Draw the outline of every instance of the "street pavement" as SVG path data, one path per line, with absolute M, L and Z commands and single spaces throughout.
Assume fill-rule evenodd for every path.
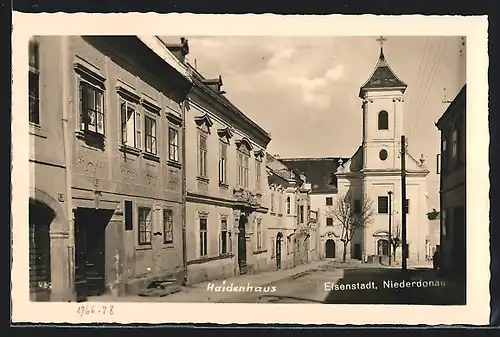
M 342 269 L 337 265 L 332 265 L 331 268 L 322 268 L 299 275 L 293 279 L 272 283 L 274 292 L 263 294 L 252 292 L 237 295 L 221 302 L 228 303 L 298 303 L 349 304 L 403 304 L 426 305 L 465 305 L 465 292 L 456 284 L 443 280 L 433 269 L 413 267 L 404 274 L 398 268 L 376 267 L 364 265 Z
M 368 264 L 320 261 L 285 270 L 237 276 L 222 280 L 216 280 L 185 287 L 180 292 L 161 297 L 128 296 L 113 298 L 106 296 L 91 299 L 91 301 L 136 302 L 235 303 L 267 303 L 356 304 L 405 304 L 438 305 L 465 305 L 465 290 L 457 284 L 443 279 L 427 264 L 410 266 L 404 275 L 399 266 L 376 266 Z

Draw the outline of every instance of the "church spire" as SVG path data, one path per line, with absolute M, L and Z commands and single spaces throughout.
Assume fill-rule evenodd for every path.
M 378 90 L 382 89 L 401 90 L 403 93 L 406 89 L 407 85 L 401 80 L 397 77 L 388 64 L 385 57 L 383 49 L 384 43 L 387 39 L 381 36 L 375 40 L 380 43 L 380 53 L 378 61 L 376 66 L 370 77 L 363 85 L 360 89 L 360 98 L 368 90 Z

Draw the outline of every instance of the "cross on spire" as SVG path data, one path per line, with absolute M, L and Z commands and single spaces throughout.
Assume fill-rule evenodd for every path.
M 381 36 L 377 39 L 375 40 L 380 43 L 380 49 L 382 55 L 383 52 L 383 43 L 388 40 L 382 36 Z

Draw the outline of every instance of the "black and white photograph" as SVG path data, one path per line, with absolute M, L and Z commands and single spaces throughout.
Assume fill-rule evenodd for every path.
M 16 59 L 26 88 L 17 117 L 26 118 L 23 137 L 26 192 L 24 218 L 14 217 L 15 239 L 25 245 L 26 263 L 17 260 L 17 268 L 27 274 L 26 289 L 17 289 L 32 305 L 67 304 L 76 318 L 111 319 L 127 305 L 168 304 L 171 312 L 180 304 L 320 304 L 340 310 L 357 310 L 355 305 L 396 305 L 395 309 L 412 306 L 467 307 L 476 290 L 469 276 L 479 258 L 470 263 L 471 236 L 480 246 L 479 223 L 470 224 L 471 203 L 487 203 L 487 190 L 476 190 L 483 180 L 469 179 L 471 170 L 484 160 L 478 148 L 488 144 L 470 123 L 486 120 L 485 104 L 470 111 L 469 54 L 471 40 L 466 33 L 402 34 L 392 29 L 355 34 L 313 35 L 297 34 L 233 34 L 229 28 L 224 35 L 177 28 L 174 35 L 163 28 L 160 32 L 129 34 L 88 33 L 57 35 L 32 31 L 17 43 L 25 53 Z M 271 316 L 274 306 L 264 306 Z M 475 200 L 466 197 L 474 190 Z

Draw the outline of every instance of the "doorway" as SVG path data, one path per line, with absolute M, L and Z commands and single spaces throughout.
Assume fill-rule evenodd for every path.
M 89 208 L 78 208 L 75 212 L 75 290 L 78 302 L 86 300 L 88 296 L 98 296 L 104 294 L 106 290 L 105 267 L 105 237 L 106 227 L 114 211 L 106 210 L 100 210 Z
M 280 232 L 279 232 L 276 237 L 276 246 L 275 244 L 276 250 L 276 261 L 278 271 L 280 268 L 281 270 L 281 254 L 282 242 L 283 234 Z
M 38 201 L 30 201 L 29 210 L 29 273 L 30 295 L 30 300 L 35 301 L 50 301 L 51 289 L 51 281 L 50 226 L 55 217 L 53 210 L 44 204 Z
M 248 221 L 247 217 L 243 214 L 240 215 L 240 216 L 238 228 L 239 229 L 238 240 L 238 262 L 240 273 L 241 275 L 246 274 L 247 270 L 246 257 L 246 225 Z
M 333 239 L 328 239 L 325 244 L 325 257 L 328 258 L 335 258 L 336 256 L 336 250 L 335 243 Z
M 354 258 L 358 260 L 360 260 L 362 259 L 362 255 L 361 246 L 360 244 L 354 244 Z
M 389 244 L 388 240 L 384 239 L 379 239 L 377 242 L 377 255 L 382 256 L 388 256 L 389 254 Z

